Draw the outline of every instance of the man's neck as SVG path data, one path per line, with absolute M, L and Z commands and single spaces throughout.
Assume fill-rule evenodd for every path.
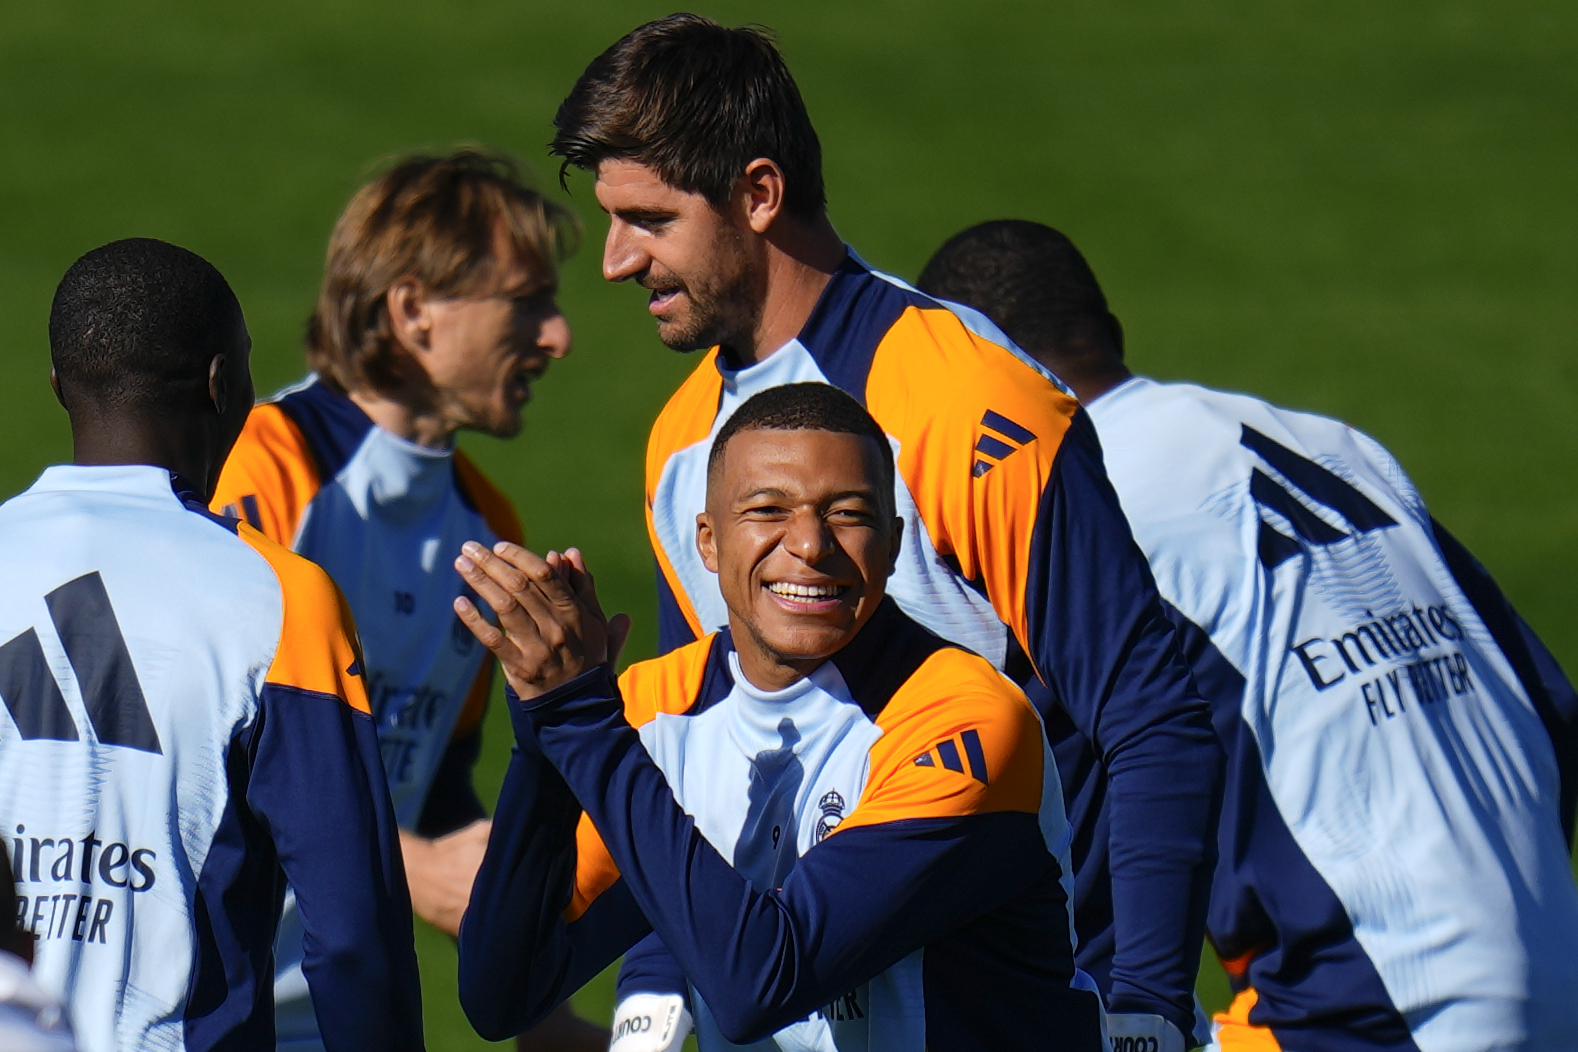
M 153 426 L 144 421 L 128 420 L 112 416 L 99 418 L 90 422 L 73 420 L 73 463 L 80 466 L 106 466 L 143 465 L 161 468 L 179 475 L 190 484 L 200 489 L 204 500 L 211 498 L 223 463 L 222 457 L 215 463 L 209 452 L 211 445 L 203 436 L 179 433 Z
M 773 693 L 787 689 L 807 677 L 830 658 L 797 659 L 778 653 L 758 639 L 748 626 L 731 614 L 730 626 L 741 674 L 752 688 L 765 693 Z
M 455 429 L 436 407 L 416 407 L 404 401 L 375 392 L 357 390 L 347 395 L 375 424 L 396 436 L 421 446 L 437 449 L 448 449 L 452 443 Z
M 768 235 L 767 254 L 766 292 L 761 313 L 749 347 L 730 347 L 731 355 L 742 368 L 765 360 L 792 340 L 803 330 L 821 295 L 847 254 L 847 250 L 827 217 L 823 216 L 809 225 L 789 218 Z
M 1126 367 L 1120 365 L 1114 370 L 1091 376 L 1083 376 L 1067 381 L 1081 404 L 1089 405 L 1105 394 L 1127 382 L 1133 375 Z

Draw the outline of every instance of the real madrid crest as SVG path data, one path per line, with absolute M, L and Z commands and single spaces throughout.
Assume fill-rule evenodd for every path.
M 845 800 L 837 790 L 830 790 L 821 797 L 818 805 L 821 813 L 815 829 L 814 842 L 819 843 L 830 833 L 840 825 L 844 818 Z

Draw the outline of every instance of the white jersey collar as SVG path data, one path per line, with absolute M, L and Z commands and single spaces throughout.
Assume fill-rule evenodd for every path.
M 358 503 L 367 502 L 386 509 L 404 506 L 412 510 L 429 508 L 446 497 L 452 483 L 454 447 L 435 449 L 404 439 L 374 424 L 360 447 L 339 474 L 338 480 Z
M 177 497 L 172 487 L 172 473 L 164 467 L 137 464 L 90 466 L 72 465 L 53 465 L 44 471 L 27 492 L 36 493 L 93 491 L 113 493 L 176 501 Z

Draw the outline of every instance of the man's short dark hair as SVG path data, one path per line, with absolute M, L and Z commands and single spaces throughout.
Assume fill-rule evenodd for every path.
M 80 396 L 105 407 L 184 406 L 207 391 L 210 360 L 223 351 L 241 310 L 232 289 L 217 269 L 193 252 L 156 239 L 134 238 L 114 242 L 85 254 L 70 267 L 56 290 L 48 323 L 52 363 L 67 400 Z
M 828 384 L 805 382 L 772 387 L 748 399 L 725 423 L 717 434 L 709 451 L 708 472 L 709 479 L 721 463 L 728 443 L 741 432 L 761 430 L 781 431 L 814 430 L 861 436 L 871 439 L 877 448 L 881 475 L 880 482 L 883 492 L 892 494 L 895 484 L 895 467 L 892 449 L 884 432 L 867 410 L 845 392 Z
M 1121 340 L 1105 296 L 1086 259 L 1066 235 L 1044 224 L 1023 220 L 1001 220 L 976 225 L 952 237 L 930 258 L 916 284 L 925 293 L 979 310 L 999 325 L 1020 347 L 1050 367 L 1053 358 L 1121 355 Z
M 651 168 L 663 181 L 684 191 L 701 194 L 717 208 L 725 205 L 749 162 L 761 157 L 777 162 L 785 174 L 786 211 L 806 221 L 817 218 L 826 207 L 820 144 L 795 81 L 767 30 L 752 26 L 729 28 L 696 14 L 680 13 L 650 22 L 629 33 L 591 62 L 557 112 L 551 151 L 564 159 L 560 180 L 569 166 L 593 171 L 606 159 L 627 159 Z

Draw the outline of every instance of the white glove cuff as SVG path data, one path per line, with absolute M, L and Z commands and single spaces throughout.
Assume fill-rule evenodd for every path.
M 678 1052 L 693 1027 L 693 1018 L 685 1006 L 683 997 L 677 994 L 636 993 L 625 998 L 619 1005 L 614 1017 L 609 1052 Z
M 1186 1052 L 1183 1034 L 1172 1024 L 1158 1015 L 1145 1013 L 1110 1013 L 1105 1017 L 1111 1052 Z

